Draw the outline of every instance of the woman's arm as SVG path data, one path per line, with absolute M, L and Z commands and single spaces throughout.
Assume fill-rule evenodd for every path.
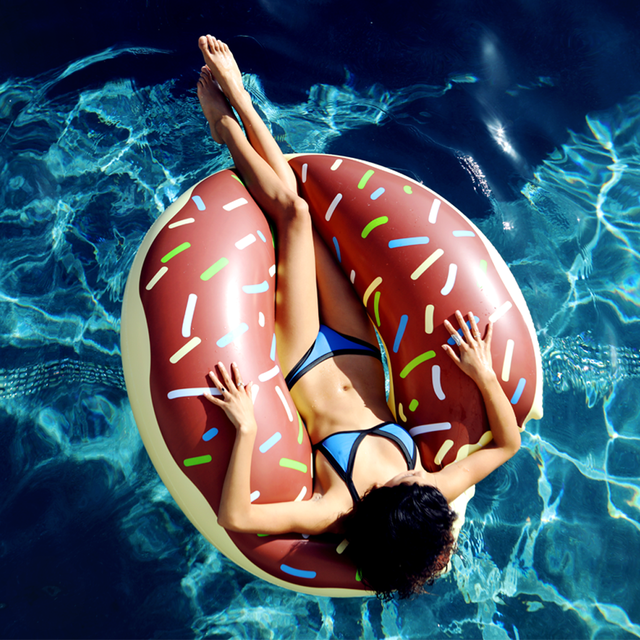
M 325 532 L 337 519 L 339 511 L 333 501 L 325 499 L 267 504 L 253 504 L 250 500 L 250 484 L 251 464 L 257 429 L 251 393 L 252 382 L 244 386 L 238 367 L 234 362 L 231 366 L 233 376 L 230 376 L 222 363 L 218 363 L 220 378 L 212 370 L 209 375 L 213 383 L 222 394 L 219 398 L 205 392 L 205 397 L 215 405 L 223 409 L 236 430 L 235 440 L 223 487 L 217 522 L 228 530 L 251 533 L 279 534 L 292 532 L 314 534 Z
M 520 433 L 513 409 L 500 384 L 492 366 L 491 353 L 491 339 L 494 325 L 489 323 L 484 341 L 475 322 L 473 314 L 469 313 L 470 329 L 467 325 L 461 313 L 457 310 L 456 315 L 464 336 L 464 341 L 449 322 L 445 320 L 445 325 L 458 344 L 460 356 L 448 345 L 442 346 L 465 374 L 470 376 L 478 386 L 483 398 L 493 439 L 492 444 L 476 452 L 467 458 L 452 464 L 436 474 L 438 486 L 449 502 L 484 478 L 514 455 L 520 448 Z

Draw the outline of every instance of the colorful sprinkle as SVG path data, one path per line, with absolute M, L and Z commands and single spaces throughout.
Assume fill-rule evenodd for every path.
M 259 385 L 255 384 L 253 384 L 251 388 L 252 397 L 252 401 L 254 405 L 255 404 L 256 398 L 260 389 Z
M 362 232 L 361 236 L 363 239 L 367 237 L 373 229 L 381 225 L 388 223 L 389 220 L 387 216 L 382 216 L 373 220 L 366 225 Z
M 412 187 L 408 185 L 406 185 L 403 187 L 403 191 L 407 194 L 411 195 L 413 193 L 412 191 Z
M 403 422 L 407 422 L 407 419 L 404 413 L 403 407 L 402 403 L 399 403 L 398 406 L 398 414 Z
M 369 179 L 374 175 L 375 171 L 373 170 L 368 170 L 363 176 L 358 184 L 358 189 L 363 189 L 366 185 Z
M 510 376 L 510 372 L 512 361 L 515 343 L 513 339 L 508 339 L 506 345 L 505 353 L 501 375 L 501 379 L 506 382 L 509 381 Z
M 159 270 L 153 277 L 145 287 L 148 291 L 152 289 L 157 283 L 168 271 L 168 267 L 164 266 L 159 269 Z
M 186 397 L 190 397 L 201 396 L 208 392 L 212 395 L 221 395 L 221 392 L 217 388 L 207 387 L 200 387 L 196 388 L 187 388 L 177 389 L 170 391 L 167 395 L 168 399 L 173 399 Z
M 397 353 L 405 331 L 408 321 L 408 315 L 402 315 L 399 324 L 394 342 L 393 348 L 393 352 Z
M 456 237 L 475 237 L 475 233 L 473 231 L 467 230 L 457 230 L 453 231 L 453 236 Z
M 170 357 L 170 363 L 175 364 L 196 347 L 201 343 L 201 339 L 198 337 L 194 337 Z
M 191 246 L 189 242 L 184 242 L 161 258 L 161 262 L 164 264 L 180 253 L 187 249 Z
M 452 262 L 449 266 L 448 276 L 445 285 L 441 290 L 441 295 L 444 296 L 448 295 L 452 290 L 454 286 L 456 278 L 457 272 L 457 265 Z
M 272 341 L 270 351 L 270 359 L 275 362 L 276 350 L 276 336 L 274 332 L 272 339 Z
M 275 390 L 285 409 L 287 414 L 288 420 L 293 423 L 293 416 L 286 399 L 280 387 L 276 384 Z
M 302 444 L 303 440 L 304 428 L 304 424 L 301 417 L 299 413 L 297 413 L 299 426 L 298 437 L 297 442 L 298 440 L 298 444 Z
M 245 285 L 241 287 L 244 293 L 251 294 L 256 294 L 265 292 L 269 290 L 269 285 L 266 280 L 261 283 L 256 284 L 252 285 Z
M 449 430 L 453 427 L 450 422 L 440 422 L 438 423 L 433 423 L 421 425 L 410 429 L 409 432 L 412 437 L 415 437 L 422 434 L 442 431 Z
M 242 250 L 249 246 L 255 242 L 256 242 L 256 237 L 251 233 L 241 239 L 235 243 L 236 248 Z
M 432 349 L 418 356 L 409 362 L 400 373 L 400 377 L 404 379 L 412 370 L 420 364 L 433 358 L 437 355 Z
M 512 304 L 509 300 L 500 306 L 489 318 L 489 321 L 495 323 L 503 316 L 512 308 Z
M 392 240 L 388 243 L 389 248 L 396 248 L 409 246 L 422 245 L 429 243 L 429 238 L 424 236 L 422 237 L 416 237 L 404 238 Z
M 371 200 L 377 200 L 380 196 L 384 194 L 385 190 L 385 188 L 381 187 L 376 190 L 370 195 Z
M 355 270 L 352 270 L 350 274 L 350 282 L 353 284 L 355 280 L 356 274 Z
M 346 538 L 341 541 L 341 542 L 336 548 L 336 553 L 340 555 L 345 551 L 349 544 L 349 542 Z
M 265 243 L 267 242 L 266 238 L 263 233 L 259 230 L 257 230 L 257 233 L 261 240 Z
M 202 455 L 204 456 L 199 456 L 186 459 L 183 462 L 184 466 L 189 467 L 208 463 L 212 461 L 211 455 Z
M 305 464 L 298 461 L 287 458 L 281 458 L 279 462 L 280 466 L 285 468 L 289 468 L 293 470 L 299 471 L 303 473 L 307 473 L 308 468 Z
M 172 229 L 195 222 L 195 218 L 187 218 L 172 223 L 168 225 L 168 229 Z
M 443 391 L 441 384 L 441 369 L 439 365 L 434 365 L 432 368 L 432 384 L 435 394 L 440 401 L 447 399 Z
M 442 444 L 434 459 L 434 463 L 437 465 L 440 465 L 446 455 L 453 446 L 455 441 L 448 439 Z
M 342 198 L 342 194 L 338 193 L 333 200 L 327 210 L 325 217 L 326 222 L 330 220 L 335 210 Z
M 260 382 L 265 382 L 276 376 L 279 372 L 280 371 L 278 365 L 276 365 L 271 369 L 261 374 L 259 374 L 258 378 Z
M 377 326 L 380 327 L 379 304 L 380 299 L 381 295 L 381 292 L 377 291 L 376 290 L 374 297 L 374 314 L 376 321 Z
M 210 267 L 204 272 L 200 276 L 201 280 L 206 281 L 210 279 L 222 269 L 228 265 L 230 261 L 224 257 L 217 261 Z
M 336 237 L 333 237 L 333 243 L 336 251 L 336 255 L 339 263 L 340 261 L 341 263 L 341 254 L 339 245 L 338 241 Z
M 191 333 L 191 326 L 195 310 L 197 299 L 197 295 L 193 293 L 189 295 L 185 312 L 183 319 L 182 330 L 182 336 L 186 338 L 190 337 Z
M 243 334 L 248 331 L 249 327 L 246 323 L 241 323 L 231 331 L 219 339 L 216 343 L 218 347 L 223 348 L 227 346 Z
M 225 205 L 223 205 L 223 209 L 228 212 L 233 210 L 241 206 L 248 204 L 248 201 L 244 198 L 240 198 L 238 199 L 228 203 Z
M 195 203 L 198 210 L 202 211 L 206 210 L 206 207 L 202 199 L 199 195 L 196 195 L 192 197 L 192 201 Z
M 250 494 L 250 502 L 253 502 L 259 498 L 261 494 L 260 495 L 260 491 L 256 490 Z
M 481 260 L 479 266 L 478 281 L 477 283 L 479 288 L 482 289 L 485 285 L 487 281 L 487 270 L 488 264 L 486 260 Z
M 456 462 L 460 460 L 466 459 L 468 456 L 482 448 L 488 444 L 493 440 L 493 435 L 491 431 L 487 431 L 482 434 L 480 439 L 477 444 L 468 444 L 461 446 L 456 455 Z
M 416 280 L 431 266 L 443 255 L 444 255 L 444 251 L 441 249 L 437 249 L 411 274 L 411 279 Z
M 432 334 L 434 327 L 434 312 L 435 308 L 434 305 L 430 304 L 425 307 L 425 333 Z
M 232 173 L 232 178 L 233 178 L 239 182 L 240 184 L 244 186 L 244 184 L 242 180 L 235 174 Z
M 269 269 L 269 273 L 270 277 L 273 277 L 275 275 L 276 271 L 276 266 L 274 263 Z
M 439 199 L 434 199 L 429 213 L 428 222 L 432 224 L 436 223 L 441 202 Z
M 298 502 L 303 500 L 306 495 L 307 491 L 307 487 L 303 486 L 297 497 L 294 500 L 294 502 Z
M 308 172 L 308 164 L 306 163 L 304 163 L 302 167 L 302 182 L 306 184 Z
M 419 405 L 419 401 L 416 399 L 414 399 L 410 402 L 409 409 L 412 413 L 413 412 L 416 410 Z
M 261 453 L 265 453 L 281 440 L 282 436 L 280 432 L 277 432 L 274 434 L 263 443 L 259 446 L 259 450 Z
M 283 572 L 293 576 L 301 578 L 312 579 L 316 577 L 316 572 L 312 571 L 308 571 L 294 568 L 284 564 L 280 567 Z
M 332 171 L 336 171 L 341 165 L 343 161 L 342 159 L 336 159 L 336 160 L 333 164 L 330 169 Z
M 265 325 L 265 317 L 263 312 L 259 312 L 258 317 L 259 326 L 262 327 L 266 326 Z
M 203 434 L 202 439 L 205 441 L 209 441 L 213 439 L 218 433 L 218 429 L 214 427 L 208 430 Z
M 382 277 L 376 277 L 369 286 L 366 290 L 363 299 L 363 303 L 366 308 L 369 297 L 371 294 L 382 282 Z
M 455 346 L 456 342 L 454 338 L 450 337 L 447 342 L 450 346 Z M 464 333 L 461 327 L 457 332 L 460 337 L 464 337 Z M 474 315 L 474 319 L 477 324 L 479 321 L 479 317 L 475 316 Z M 467 320 L 466 324 L 470 331 L 470 321 Z
M 517 404 L 521 397 L 524 390 L 526 383 L 526 378 L 521 378 L 518 383 L 517 387 L 510 401 L 513 405 Z

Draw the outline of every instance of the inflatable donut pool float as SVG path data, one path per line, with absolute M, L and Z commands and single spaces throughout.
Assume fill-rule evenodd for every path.
M 216 515 L 235 433 L 222 411 L 201 397 L 209 385 L 206 375 L 216 361 L 237 362 L 245 380 L 254 381 L 254 407 L 259 430 L 251 468 L 252 500 L 264 503 L 310 499 L 313 491 L 313 464 L 310 440 L 289 394 L 279 366 L 274 333 L 275 254 L 269 224 L 233 170 L 224 170 L 196 184 L 171 205 L 149 230 L 137 254 L 127 282 L 122 311 L 122 352 L 125 380 L 134 416 L 149 456 L 173 497 L 197 529 L 232 561 L 265 580 L 290 589 L 325 596 L 364 596 L 355 568 L 343 552 L 349 542 L 334 536 L 304 537 L 300 535 L 264 536 L 228 532 L 218 525 Z M 475 312 L 481 332 L 491 317 L 496 324 L 492 346 L 493 364 L 522 428 L 528 419 L 542 417 L 542 381 L 540 357 L 534 328 L 522 294 L 503 260 L 479 230 L 460 212 L 428 188 L 404 176 L 375 165 L 343 157 L 310 154 L 289 157 L 303 196 L 309 203 L 315 225 L 363 301 L 385 348 L 391 389 L 389 402 L 398 423 L 404 425 L 416 440 L 424 466 L 432 471 L 465 457 L 491 440 L 482 398 L 474 383 L 459 370 L 440 346 L 450 337 L 442 322 L 457 310 Z M 463 515 L 468 494 L 454 503 L 454 508 Z

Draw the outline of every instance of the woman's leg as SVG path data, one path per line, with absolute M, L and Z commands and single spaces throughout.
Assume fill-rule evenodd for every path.
M 307 203 L 283 182 L 270 165 L 252 146 L 245 136 L 228 103 L 207 67 L 203 67 L 198 85 L 198 96 L 204 113 L 210 125 L 212 137 L 218 142 L 228 145 L 236 167 L 252 196 L 275 225 L 277 234 L 278 266 L 276 297 L 276 333 L 280 362 L 285 375 L 305 353 L 316 338 L 319 326 L 319 319 L 312 229 Z

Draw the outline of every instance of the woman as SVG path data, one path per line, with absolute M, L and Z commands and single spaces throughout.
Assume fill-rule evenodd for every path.
M 491 366 L 491 323 L 483 340 L 471 313 L 469 329 L 460 311 L 455 314 L 465 340 L 447 320 L 445 325 L 458 344 L 459 356 L 448 344 L 442 347 L 463 371 L 473 379 L 482 393 L 493 435 L 493 444 L 433 474 L 424 470 L 411 437 L 395 421 L 385 400 L 384 374 L 374 330 L 358 297 L 312 228 L 308 205 L 298 194 L 294 173 L 254 108 L 229 47 L 209 35 L 198 40 L 205 62 L 198 84 L 198 96 L 215 142 L 226 144 L 247 188 L 277 229 L 278 268 L 275 321 L 279 360 L 296 405 L 304 420 L 315 452 L 315 482 L 312 500 L 277 504 L 250 503 L 250 465 L 257 429 L 251 398 L 251 382 L 245 386 L 235 363 L 229 372 L 221 362 L 209 375 L 222 396 L 206 398 L 224 410 L 237 432 L 223 489 L 218 522 L 229 530 L 267 534 L 344 532 L 350 542 L 348 550 L 360 570 L 364 584 L 385 598 L 397 591 L 401 597 L 420 591 L 424 582 L 431 582 L 447 566 L 455 541 L 450 529 L 456 516 L 448 504 L 515 454 L 521 443 L 515 416 Z M 246 131 L 246 137 L 231 108 L 235 109 Z

